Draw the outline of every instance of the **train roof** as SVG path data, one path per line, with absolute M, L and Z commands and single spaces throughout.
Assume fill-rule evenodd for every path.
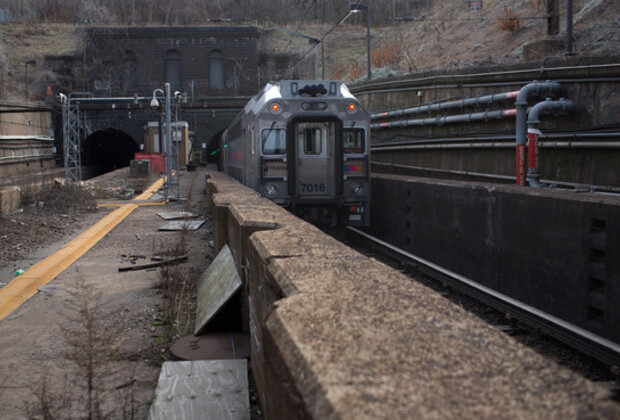
M 294 99 L 306 100 L 309 98 L 319 98 L 323 100 L 336 99 L 349 99 L 356 100 L 344 83 L 339 81 L 323 80 L 282 80 L 275 82 L 270 82 L 255 96 L 250 100 L 244 109 L 245 113 L 250 113 L 258 114 L 267 103 L 275 99 L 286 100 L 296 100 Z

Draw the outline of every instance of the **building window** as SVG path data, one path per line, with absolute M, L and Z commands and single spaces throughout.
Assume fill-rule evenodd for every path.
M 208 57 L 208 66 L 209 88 L 211 90 L 223 90 L 225 87 L 225 60 L 224 55 L 220 50 L 215 50 L 210 53 Z
M 181 56 L 179 52 L 175 50 L 171 50 L 167 52 L 165 60 L 165 82 L 170 83 L 170 87 L 172 92 L 182 90 L 181 67 Z
M 136 55 L 133 51 L 127 50 L 124 56 L 123 66 L 122 83 L 122 87 L 125 92 L 139 89 L 138 88 L 137 77 L 137 59 Z

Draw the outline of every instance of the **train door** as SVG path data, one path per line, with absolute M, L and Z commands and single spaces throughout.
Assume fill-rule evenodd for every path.
M 302 122 L 295 124 L 295 144 L 297 152 L 296 161 L 296 191 L 299 196 L 320 198 L 332 196 L 334 184 L 334 149 L 335 123 L 322 121 L 320 122 Z

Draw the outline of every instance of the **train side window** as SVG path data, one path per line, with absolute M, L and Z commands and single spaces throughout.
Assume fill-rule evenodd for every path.
M 268 155 L 273 155 L 286 154 L 286 130 L 273 128 L 262 130 L 262 148 L 263 154 Z
M 365 138 L 363 129 L 343 129 L 343 150 L 345 154 L 361 153 L 365 153 Z
M 321 154 L 322 150 L 322 132 L 320 128 L 305 128 L 304 131 L 304 150 L 305 154 L 310 155 L 317 155 Z

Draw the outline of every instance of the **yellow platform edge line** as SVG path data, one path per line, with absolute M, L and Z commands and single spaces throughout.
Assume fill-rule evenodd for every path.
M 26 301 L 37 293 L 38 288 L 48 283 L 65 270 L 91 248 L 136 209 L 139 208 L 138 204 L 126 204 L 107 215 L 77 237 L 64 246 L 58 251 L 35 264 L 0 290 L 0 321 L 22 305 Z M 148 198 L 147 194 L 152 195 L 164 183 L 161 178 L 150 186 L 140 197 L 144 199 Z

